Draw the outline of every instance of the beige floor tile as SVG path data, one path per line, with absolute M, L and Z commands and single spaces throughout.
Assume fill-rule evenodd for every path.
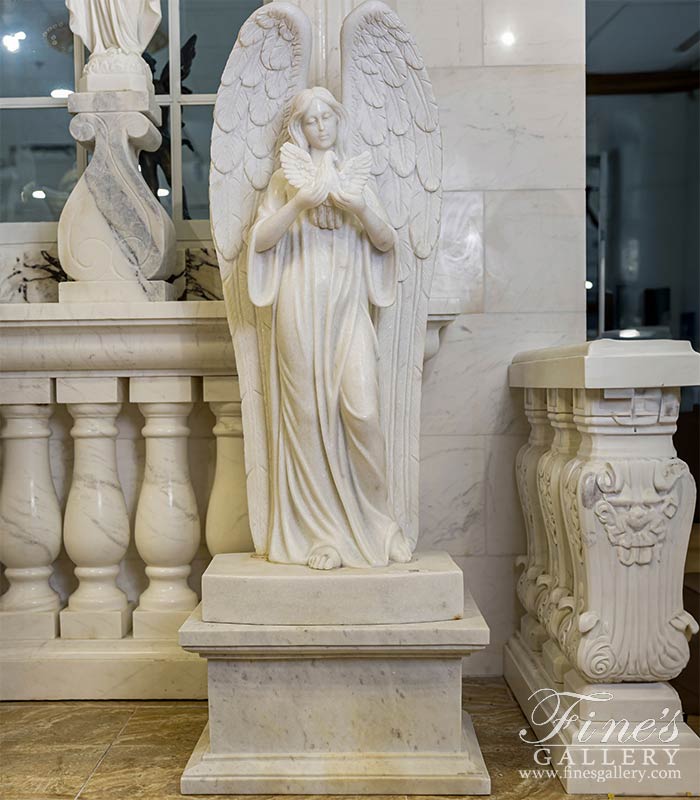
M 80 795 L 80 800 L 171 800 L 181 797 L 179 789 L 179 779 L 190 755 L 184 751 L 174 753 L 164 752 L 162 747 L 155 745 L 113 745 L 87 783 Z
M 90 703 L 57 703 L 18 703 L 0 704 L 0 746 L 30 742 L 35 746 L 51 746 L 66 744 L 77 747 L 83 745 L 88 746 L 109 745 L 124 726 L 136 708 L 136 704 L 114 706 L 110 704 Z
M 157 706 L 145 705 L 137 708 L 115 741 L 115 745 L 126 746 L 159 746 L 167 753 L 185 751 L 190 754 L 206 725 L 208 715 L 206 703 L 196 705 L 181 705 Z
M 49 747 L 37 747 L 29 740 L 22 745 L 2 745 L 0 753 L 0 797 L 4 800 L 15 800 L 23 795 L 67 796 L 74 797 L 89 777 L 108 746 L 78 747 L 71 747 L 66 744 L 56 745 Z

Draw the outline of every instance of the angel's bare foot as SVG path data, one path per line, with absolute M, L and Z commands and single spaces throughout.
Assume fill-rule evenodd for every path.
M 342 563 L 339 553 L 333 547 L 327 546 L 322 546 L 313 550 L 307 561 L 307 565 L 311 568 L 321 570 L 328 570 L 341 567 Z
M 389 557 L 390 561 L 405 563 L 410 562 L 412 558 L 412 551 L 403 533 L 398 529 L 394 534 L 389 549 Z

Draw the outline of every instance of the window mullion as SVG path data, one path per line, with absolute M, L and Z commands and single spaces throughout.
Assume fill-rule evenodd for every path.
M 81 79 L 85 63 L 84 53 L 85 51 L 84 45 L 80 37 L 75 34 L 73 35 L 74 49 L 73 57 L 74 71 L 74 83 L 75 91 L 78 91 L 79 81 Z M 76 141 L 76 164 L 78 176 L 81 176 L 87 167 L 88 159 L 88 150 Z
M 182 174 L 182 148 L 181 144 L 182 136 L 181 132 L 182 114 L 180 100 L 181 96 L 180 75 L 181 66 L 180 59 L 180 19 L 179 0 L 168 0 L 169 18 L 170 90 L 172 101 L 170 118 L 171 138 L 171 184 L 173 219 L 176 225 L 183 219 L 182 188 L 183 183 Z

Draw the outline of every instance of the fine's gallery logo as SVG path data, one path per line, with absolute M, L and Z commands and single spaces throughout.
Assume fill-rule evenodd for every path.
M 536 747 L 532 757 L 538 766 L 555 767 L 566 774 L 586 768 L 593 780 L 617 777 L 618 771 L 635 772 L 634 778 L 641 781 L 659 767 L 666 769 L 675 767 L 679 748 L 677 741 L 679 734 L 678 723 L 682 722 L 681 709 L 662 708 L 659 718 L 648 717 L 642 720 L 614 719 L 606 708 L 614 696 L 610 692 L 600 691 L 587 694 L 543 688 L 531 693 L 529 700 L 531 705 L 530 720 L 532 730 L 523 727 L 519 732 L 520 741 Z

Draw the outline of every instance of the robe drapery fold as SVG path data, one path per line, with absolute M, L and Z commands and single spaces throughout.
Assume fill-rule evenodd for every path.
M 273 176 L 262 201 L 248 243 L 248 289 L 251 302 L 258 307 L 273 306 L 268 381 L 271 448 L 271 503 L 267 553 L 271 561 L 305 564 L 314 549 L 326 545 L 336 548 L 345 567 L 387 565 L 392 538 L 399 529 L 389 508 L 384 434 L 380 414 L 377 337 L 370 315 L 370 304 L 380 307 L 392 305 L 396 293 L 398 239 L 394 233 L 394 246 L 383 254 L 372 245 L 357 219 L 344 212 L 343 224 L 335 230 L 315 227 L 303 212 L 275 246 L 262 253 L 255 252 L 258 225 L 281 208 L 295 192 L 280 169 Z M 386 218 L 375 194 L 367 187 L 365 194 L 368 205 L 382 220 Z
M 109 49 L 116 47 L 127 53 L 136 53 L 140 56 L 151 40 L 161 20 L 160 0 L 66 0 L 66 5 L 69 11 L 69 24 L 72 31 L 79 36 L 91 53 L 102 53 Z

